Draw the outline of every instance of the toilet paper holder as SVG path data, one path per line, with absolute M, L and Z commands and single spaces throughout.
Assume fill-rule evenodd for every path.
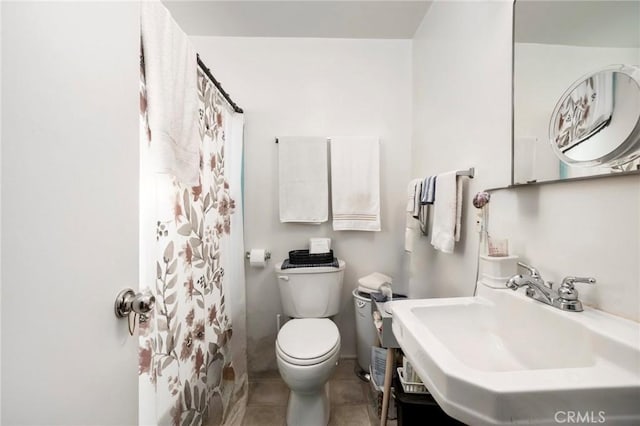
M 265 260 L 267 260 L 271 259 L 271 253 L 269 251 L 265 251 Z M 250 258 L 250 251 L 246 251 L 248 252 L 245 252 L 245 258 L 248 259 Z

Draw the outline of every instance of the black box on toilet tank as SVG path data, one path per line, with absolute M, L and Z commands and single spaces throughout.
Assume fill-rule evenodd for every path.
M 314 254 L 310 254 L 308 250 L 293 250 L 289 252 L 289 262 L 294 265 L 313 264 L 333 263 L 334 257 L 333 250 L 329 250 L 329 252 L 325 253 Z

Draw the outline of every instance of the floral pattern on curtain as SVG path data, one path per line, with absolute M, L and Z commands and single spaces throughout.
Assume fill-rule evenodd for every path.
M 230 342 L 233 337 L 233 328 L 225 301 L 223 260 L 235 203 L 230 196 L 228 180 L 225 176 L 225 118 L 230 114 L 221 96 L 208 78 L 198 69 L 198 92 L 200 103 L 200 185 L 188 188 L 169 175 L 154 176 L 157 204 L 155 255 L 155 283 L 148 289 L 156 298 L 154 310 L 140 326 L 139 373 L 153 384 L 156 394 L 155 409 L 159 424 L 187 425 L 220 424 L 227 422 L 235 402 L 243 398 L 246 391 L 246 375 L 238 376 L 231 354 Z M 140 97 L 142 134 L 150 138 L 147 122 L 146 97 L 143 72 L 141 74 Z

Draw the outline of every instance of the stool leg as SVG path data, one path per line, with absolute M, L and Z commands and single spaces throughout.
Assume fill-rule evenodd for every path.
M 383 393 L 383 399 L 382 406 L 381 419 L 380 426 L 386 426 L 390 399 L 391 395 L 391 385 L 393 372 L 394 362 L 395 349 L 391 348 L 387 348 L 387 353 L 385 371 L 385 375 Z

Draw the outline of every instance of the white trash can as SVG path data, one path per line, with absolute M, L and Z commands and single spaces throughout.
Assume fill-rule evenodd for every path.
M 360 369 L 368 373 L 371 359 L 371 347 L 376 344 L 377 337 L 377 333 L 371 313 L 371 301 L 370 294 L 360 291 L 356 288 L 352 292 L 354 300 L 356 328 L 356 336 L 357 358 Z

